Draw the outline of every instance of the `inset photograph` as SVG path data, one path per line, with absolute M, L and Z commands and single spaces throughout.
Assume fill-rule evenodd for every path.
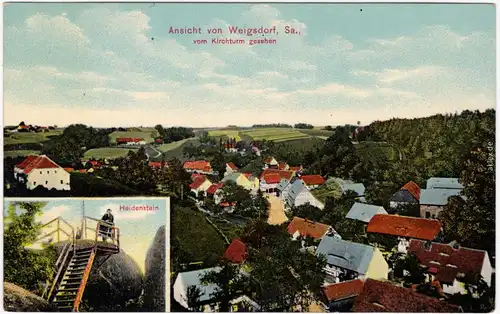
M 4 310 L 9 311 L 38 312 L 42 311 L 119 312 L 128 311 L 139 312 L 165 312 L 166 219 L 169 205 L 169 198 L 107 198 L 85 199 L 14 199 L 6 198 L 4 202 Z

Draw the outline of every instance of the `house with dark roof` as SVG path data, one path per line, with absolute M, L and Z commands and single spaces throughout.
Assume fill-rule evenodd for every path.
M 414 291 L 410 288 L 406 288 L 398 286 L 386 281 L 367 279 L 364 284 L 361 293 L 356 297 L 352 311 L 357 312 L 407 312 L 416 313 L 420 312 L 431 313 L 448 313 L 463 312 L 460 307 Z
M 383 207 L 364 203 L 355 202 L 347 214 L 345 218 L 361 221 L 365 223 L 369 223 L 373 216 L 380 214 L 388 214 Z
M 398 251 L 402 253 L 407 253 L 408 244 L 410 239 L 418 239 L 431 241 L 437 238 L 441 231 L 441 226 L 439 221 L 434 219 L 427 219 L 403 216 L 378 214 L 372 217 L 367 227 L 367 232 L 368 232 L 397 236 L 399 240 Z
M 376 247 L 344 240 L 334 237 L 323 237 L 316 251 L 316 256 L 325 256 L 327 264 L 325 270 L 327 283 L 337 283 L 349 280 L 370 278 L 379 279 L 388 279 L 389 267 L 380 250 Z
M 322 301 L 324 308 L 331 312 L 350 312 L 353 306 L 356 297 L 363 291 L 364 281 L 359 279 L 355 279 L 338 283 L 328 284 L 323 286 L 322 291 Z
M 40 186 L 50 190 L 50 189 L 70 191 L 70 174 L 64 169 L 45 155 L 31 155 L 14 167 L 14 178 L 19 182 L 25 184 L 28 190 L 32 190 Z
M 324 204 L 316 198 L 306 186 L 302 180 L 298 179 L 291 184 L 289 189 L 284 197 L 285 209 L 288 209 L 302 205 L 309 204 L 316 207 L 320 209 L 324 209 Z
M 223 256 L 225 259 L 231 262 L 236 264 L 240 264 L 243 263 L 247 256 L 247 249 L 245 243 L 238 239 L 233 239 L 231 243 L 227 248 Z
M 439 213 L 443 211 L 448 202 L 449 198 L 453 196 L 459 196 L 462 190 L 456 189 L 427 189 L 421 190 L 420 205 L 420 218 L 431 218 L 436 219 L 439 217 Z
M 414 204 L 418 204 L 420 200 L 421 189 L 415 182 L 411 181 L 404 185 L 401 189 L 392 196 L 390 200 L 390 204 L 391 208 L 395 208 L 401 205 Z
M 433 278 L 431 279 L 439 282 L 442 288 L 444 293 L 451 294 L 459 293 L 466 294 L 465 284 L 476 285 L 481 278 L 490 286 L 492 278 L 493 270 L 487 251 L 461 247 L 455 247 L 450 244 L 435 243 L 418 240 L 411 240 L 409 244 L 408 251 L 416 256 L 420 263 L 426 267 L 426 272 Z
M 288 226 L 287 229 L 289 233 L 295 241 L 298 237 L 310 237 L 317 241 L 321 240 L 324 236 L 328 235 L 333 236 L 338 234 L 331 226 L 313 221 L 306 219 L 298 217 L 294 217 Z

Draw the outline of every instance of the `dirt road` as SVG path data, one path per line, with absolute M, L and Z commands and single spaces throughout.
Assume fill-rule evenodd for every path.
M 272 225 L 282 224 L 288 220 L 287 216 L 285 215 L 283 202 L 277 197 L 274 195 L 268 195 L 267 198 L 270 203 L 268 223 Z

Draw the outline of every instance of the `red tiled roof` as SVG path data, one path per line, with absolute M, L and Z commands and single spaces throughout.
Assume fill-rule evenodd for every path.
M 324 183 L 325 181 L 325 180 L 322 176 L 318 175 L 304 175 L 300 177 L 303 182 L 307 185 L 320 185 Z
M 357 296 L 360 294 L 363 289 L 364 281 L 359 279 L 354 279 L 356 280 L 351 280 L 339 283 L 327 285 L 328 286 L 323 287 L 323 291 L 326 297 L 330 301 L 335 301 Z
M 93 160 L 89 160 L 90 163 L 94 166 L 100 166 L 102 165 L 99 161 Z
M 409 192 L 416 200 L 419 200 L 420 198 L 420 194 L 421 190 L 420 188 L 415 182 L 411 181 L 407 183 L 399 190 L 405 190 Z
M 385 282 L 371 279 L 366 279 L 362 292 L 355 300 L 352 312 L 427 312 L 461 312 L 461 308 L 455 305 L 450 304 L 414 291 L 410 288 L 406 288 L 394 285 L 389 282 Z
M 290 180 L 294 174 L 294 172 L 292 171 L 286 171 L 275 169 L 267 169 L 262 172 L 260 179 L 265 181 L 266 183 L 271 184 L 278 183 L 282 180 L 280 179 L 285 179 Z
M 234 163 L 230 162 L 228 162 L 227 165 L 228 166 L 233 170 L 236 170 L 234 171 L 238 170 L 238 166 L 237 168 L 236 165 Z
M 29 126 L 23 125 L 21 125 L 17 126 L 23 129 L 25 129 L 29 128 Z
M 207 180 L 205 176 L 201 175 L 202 176 L 198 176 L 194 177 L 193 181 L 189 186 L 190 189 L 197 189 Z
M 327 233 L 329 226 L 325 224 L 320 223 L 298 217 L 294 217 L 288 226 L 288 231 L 292 236 L 297 230 L 302 237 L 309 236 L 315 239 L 320 239 Z
M 183 167 L 186 169 L 195 170 L 205 171 L 208 172 L 212 171 L 212 168 L 209 162 L 207 161 L 202 161 L 204 160 L 200 161 L 187 161 L 185 162 Z
M 243 242 L 238 239 L 233 239 L 231 243 L 226 250 L 223 256 L 226 259 L 234 263 L 241 263 L 245 260 L 246 256 L 246 246 Z
M 142 138 L 118 138 L 117 137 L 116 142 L 133 142 L 138 143 L 136 142 L 144 141 L 144 139 Z
M 43 169 L 62 168 L 46 156 L 45 155 L 41 155 L 39 156 L 29 156 L 22 162 L 16 166 L 18 168 L 23 170 L 23 173 L 28 174 L 34 169 Z
M 236 205 L 236 202 L 233 202 L 230 206 L 229 202 L 223 202 L 218 205 L 225 207 L 234 206 Z
M 159 138 L 154 141 L 158 143 L 164 142 L 163 141 L 163 140 Z
M 295 166 L 293 167 L 289 167 L 289 170 L 292 171 L 301 171 L 303 169 L 302 166 L 295 167 Z
M 425 241 L 415 240 L 411 240 L 409 246 L 409 251 L 416 255 L 419 261 L 424 265 L 429 267 L 428 271 L 432 273 L 436 273 L 436 280 L 446 283 L 452 283 L 459 272 L 469 276 L 475 277 L 481 274 L 483 263 L 487 252 L 479 250 L 466 248 L 462 247 L 455 249 L 451 246 L 447 244 L 436 243 L 432 243 L 428 251 L 425 247 Z
M 222 188 L 224 184 L 222 183 L 215 183 L 217 184 L 213 184 L 206 190 L 207 194 L 215 194 L 215 193 L 218 189 Z
M 287 163 L 283 162 L 279 162 L 278 165 L 278 169 L 281 170 L 286 170 L 287 166 L 288 166 Z
M 67 172 L 72 172 L 75 170 L 72 168 L 62 168 Z
M 269 164 L 273 159 L 272 157 L 267 157 L 269 158 L 265 158 L 264 161 L 265 164 Z
M 247 178 L 251 177 L 251 176 L 254 174 L 250 173 L 246 172 L 248 173 L 243 173 L 243 175 Z
M 367 232 L 379 233 L 411 238 L 427 240 L 434 240 L 440 231 L 441 227 L 438 220 L 401 216 L 396 215 L 376 214 L 370 221 L 367 228 Z
M 199 177 L 206 177 L 202 174 L 194 173 L 191 175 L 191 179 L 194 180 Z
M 84 169 L 77 170 L 81 173 L 85 173 L 87 171 L 85 169 Z
M 161 168 L 162 164 L 162 162 L 151 162 L 151 160 L 148 164 L 150 167 L 155 168 Z M 166 164 L 165 165 L 166 167 Z

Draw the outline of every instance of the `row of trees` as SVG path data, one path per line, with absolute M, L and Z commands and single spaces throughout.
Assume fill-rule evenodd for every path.
M 161 125 L 159 124 L 154 127 L 157 131 L 160 138 L 162 139 L 164 143 L 169 143 L 182 140 L 188 138 L 196 137 L 195 136 L 194 130 L 192 128 L 180 127 L 175 127 L 165 128 Z

